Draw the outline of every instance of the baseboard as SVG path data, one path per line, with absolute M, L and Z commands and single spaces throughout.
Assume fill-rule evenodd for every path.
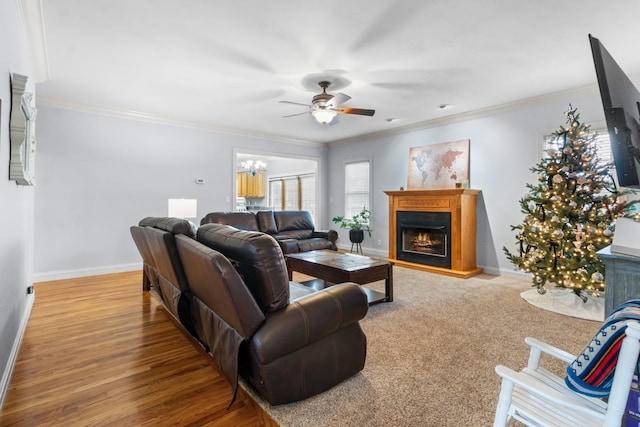
M 365 256 L 380 258 L 388 258 L 388 250 L 377 249 L 366 247 L 362 247 L 363 252 Z M 351 251 L 351 245 L 344 245 L 340 244 L 336 245 L 340 251 L 349 252 Z
M 0 411 L 2 410 L 9 387 L 13 371 L 18 355 L 21 344 L 35 299 L 35 293 L 27 294 L 27 304 L 20 323 L 18 332 L 15 338 L 7 364 L 4 368 L 0 384 Z
M 57 280 L 62 280 L 81 277 L 116 273 L 141 270 L 142 268 L 142 262 L 137 263 L 124 264 L 89 268 L 70 270 L 48 272 L 38 273 L 34 273 L 33 282 L 41 282 Z
M 520 270 L 511 268 L 512 269 L 498 268 L 500 269 L 490 268 L 485 268 L 485 272 L 491 274 L 516 277 L 524 279 L 532 279 L 531 273 L 527 273 Z M 494 270 L 498 273 L 490 273 L 491 270 Z

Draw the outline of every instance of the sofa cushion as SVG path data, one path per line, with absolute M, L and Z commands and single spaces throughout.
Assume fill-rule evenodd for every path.
M 303 252 L 316 250 L 333 249 L 332 242 L 322 238 L 312 238 L 310 239 L 304 239 L 298 241 L 299 251 Z
M 283 254 L 287 254 L 296 253 L 300 252 L 299 242 L 297 239 L 283 238 L 279 238 L 275 237 L 282 250 Z
M 238 212 L 212 212 L 207 214 L 201 221 L 201 225 L 211 223 L 215 223 L 229 225 L 241 230 L 254 231 L 260 231 L 256 215 L 251 212 L 240 211 Z
M 275 234 L 279 232 L 277 228 L 273 211 L 257 211 L 256 215 L 258 223 L 259 229 L 261 231 L 268 234 Z
M 302 240 L 311 238 L 314 230 L 308 229 L 301 229 L 299 230 L 295 229 L 293 230 L 287 230 L 279 232 L 277 236 L 273 236 L 278 240 L 291 239 Z
M 235 262 L 244 280 L 263 312 L 267 313 L 275 311 L 287 306 L 289 302 L 289 283 L 287 270 L 284 258 L 281 250 L 275 239 L 265 233 L 239 230 L 225 225 L 211 223 L 203 225 L 198 229 L 197 240 L 209 247 L 221 253 Z
M 288 234 L 284 232 L 290 231 L 309 230 L 309 236 L 304 238 L 311 237 L 311 233 L 314 229 L 314 225 L 310 213 L 306 211 L 275 211 L 274 216 L 277 229 L 279 234 Z

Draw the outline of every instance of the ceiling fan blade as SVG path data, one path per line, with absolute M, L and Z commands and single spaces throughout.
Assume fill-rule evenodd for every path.
M 312 106 L 308 104 L 298 103 L 299 102 L 286 101 L 277 101 L 280 103 L 290 104 L 294 105 L 298 105 L 308 107 L 310 108 Z
M 327 102 L 327 107 L 330 108 L 335 108 L 341 105 L 345 102 L 351 99 L 351 97 L 343 93 L 338 93 L 329 100 Z
M 282 118 L 285 118 L 297 116 L 311 113 L 308 111 L 304 111 L 306 112 L 299 113 L 288 115 L 282 116 Z
M 375 110 L 368 109 L 352 108 L 338 108 L 334 110 L 336 110 L 344 114 L 355 114 L 360 115 L 373 116 L 375 112 Z

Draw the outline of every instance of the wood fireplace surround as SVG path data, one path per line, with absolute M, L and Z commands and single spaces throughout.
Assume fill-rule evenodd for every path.
M 416 190 L 384 191 L 389 197 L 389 260 L 396 265 L 426 271 L 462 278 L 467 278 L 481 273 L 482 269 L 477 267 L 476 262 L 476 197 L 482 191 L 469 189 L 437 189 L 433 190 Z M 397 211 L 432 212 L 449 212 L 451 216 L 451 268 L 445 268 L 404 261 L 397 258 L 398 252 L 396 215 Z

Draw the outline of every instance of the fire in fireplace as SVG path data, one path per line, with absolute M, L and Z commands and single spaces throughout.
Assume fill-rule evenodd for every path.
M 447 212 L 428 212 L 396 211 L 397 233 L 397 259 L 427 265 L 445 268 L 451 268 L 450 242 L 451 238 L 451 214 Z
M 440 230 L 424 230 L 420 228 L 405 228 L 403 231 L 403 251 L 408 251 L 418 253 L 430 254 L 436 256 L 446 256 L 446 239 L 447 241 L 446 235 Z

